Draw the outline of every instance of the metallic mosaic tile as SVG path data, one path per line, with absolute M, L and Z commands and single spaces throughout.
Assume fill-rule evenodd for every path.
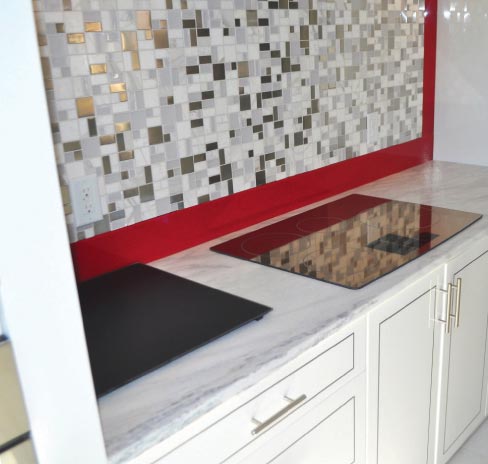
M 38 40 L 38 44 L 40 47 L 48 45 L 47 44 L 47 36 L 44 34 L 38 34 L 37 36 Z
M 140 199 L 141 203 L 151 201 L 153 201 L 155 197 L 154 195 L 154 191 L 153 184 L 149 184 L 139 187 L 139 189 Z
M 85 43 L 85 37 L 84 33 L 69 33 L 71 34 L 67 34 L 67 40 L 69 44 L 78 44 Z
M 154 30 L 153 33 L 155 48 L 158 49 L 162 49 L 169 48 L 169 45 L 168 32 L 165 28 L 160 30 Z
M 105 145 L 114 144 L 115 142 L 115 135 L 111 134 L 113 135 L 106 135 L 100 136 L 99 140 L 101 145 Z
M 77 113 L 79 118 L 83 117 L 92 116 L 94 115 L 94 102 L 93 97 L 84 97 L 76 99 L 76 103 Z
M 131 125 L 130 122 L 118 122 L 120 123 L 115 123 L 115 128 L 116 132 L 123 132 L 128 131 L 131 129 Z
M 151 12 L 149 11 L 137 11 L 136 14 L 136 25 L 137 29 L 146 30 L 150 30 L 151 28 Z
M 114 83 L 109 85 L 110 89 L 110 92 L 115 93 L 121 92 L 125 92 L 126 90 L 126 84 L 124 83 Z
M 132 51 L 131 54 L 132 71 L 133 70 L 139 70 L 141 69 L 139 53 L 136 51 Z
M 119 153 L 119 160 L 121 161 L 125 161 L 130 160 L 134 158 L 134 152 L 132 151 L 122 151 L 120 152 Z
M 64 152 L 67 152 L 79 150 L 81 149 L 81 145 L 79 141 L 71 141 L 73 142 L 68 142 L 63 144 L 63 148 Z
M 102 30 L 102 26 L 101 22 L 85 22 L 84 26 L 85 32 L 101 32 Z
M 76 229 L 70 209 L 65 207 L 71 241 L 191 206 L 414 139 L 422 134 L 424 4 L 416 0 L 356 0 L 344 2 L 335 0 L 236 0 L 232 2 L 209 0 L 82 0 L 42 0 L 36 3 L 38 38 L 60 176 L 63 186 L 75 177 L 96 172 L 100 179 L 104 219 L 95 225 Z M 380 127 L 377 140 L 368 143 L 367 118 L 376 112 Z
M 87 120 L 89 136 L 92 137 L 97 136 L 98 132 L 95 118 L 88 118 Z
M 91 64 L 90 67 L 90 73 L 93 74 L 103 74 L 107 72 L 107 65 L 104 63 L 100 63 L 102 64 Z
M 148 128 L 148 135 L 149 143 L 150 145 L 159 144 L 163 142 L 163 135 L 162 128 L 163 127 L 160 126 L 156 127 L 152 127 Z
M 133 31 L 134 32 L 121 32 L 121 42 L 122 48 L 124 51 L 128 51 L 137 50 L 138 48 L 137 32 Z

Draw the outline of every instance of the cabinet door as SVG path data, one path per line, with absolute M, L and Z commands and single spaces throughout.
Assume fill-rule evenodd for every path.
M 434 446 L 434 428 L 431 424 L 434 412 L 430 405 L 434 402 L 436 373 L 435 366 L 437 362 L 436 351 L 435 323 L 436 289 L 443 275 L 437 272 L 412 285 L 395 297 L 371 312 L 369 317 L 368 421 L 368 463 L 373 464 L 425 464 L 433 462 Z
M 447 279 L 456 286 L 461 278 L 461 291 L 458 298 L 458 289 L 454 287 L 451 309 L 452 329 L 450 335 L 445 335 L 441 388 L 439 446 L 440 462 L 446 462 L 485 418 L 484 409 L 486 390 L 485 360 L 488 318 L 488 252 L 474 257 L 471 252 L 449 263 L 447 269 Z M 459 327 L 455 322 L 455 315 L 459 310 Z

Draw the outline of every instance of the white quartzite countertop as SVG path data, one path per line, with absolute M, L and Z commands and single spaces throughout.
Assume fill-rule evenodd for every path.
M 301 209 L 157 261 L 150 265 L 193 280 L 272 307 L 274 310 L 257 323 L 252 323 L 102 398 L 99 403 L 104 436 L 110 463 L 121 463 L 134 457 L 168 437 L 213 408 L 248 388 L 307 349 L 315 345 L 341 326 L 363 314 L 376 303 L 396 293 L 410 282 L 418 278 L 418 272 L 430 270 L 461 251 L 467 242 L 488 234 L 488 218 L 484 217 L 465 231 L 421 257 L 360 290 L 352 290 L 212 252 L 208 248 L 215 244 L 353 192 L 388 198 L 480 213 L 488 216 L 488 168 L 441 162 L 430 162 Z

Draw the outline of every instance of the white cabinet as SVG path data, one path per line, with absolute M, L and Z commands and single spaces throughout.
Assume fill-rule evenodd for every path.
M 461 255 L 407 288 L 398 295 L 374 309 L 368 316 L 368 410 L 367 446 L 368 464 L 425 464 L 445 464 L 486 417 L 487 369 L 486 351 L 488 320 L 488 243 L 474 244 Z
M 486 378 L 485 361 L 488 321 L 488 252 L 481 254 L 478 246 L 449 263 L 446 271 L 447 281 L 453 285 L 451 303 L 451 329 L 449 334 L 445 333 L 443 352 L 439 420 L 439 441 L 438 446 L 439 464 L 446 462 L 485 418 Z
M 431 405 L 435 382 L 435 328 L 434 319 L 437 288 L 442 278 L 442 272 L 435 272 L 406 289 L 400 294 L 379 306 L 369 315 L 368 338 L 368 464 L 425 464 L 433 462 L 433 441 L 434 431 L 431 425 Z

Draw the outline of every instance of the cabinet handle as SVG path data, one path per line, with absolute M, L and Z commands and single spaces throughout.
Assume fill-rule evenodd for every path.
M 443 293 L 447 293 L 446 315 L 446 320 L 440 319 L 438 319 L 438 322 L 445 324 L 445 330 L 448 335 L 451 331 L 451 317 L 454 317 L 451 315 L 452 295 L 452 291 L 453 285 L 450 283 L 448 283 L 447 288 L 447 290 L 442 289 L 438 289 Z
M 449 334 L 451 330 L 451 316 L 452 296 L 452 291 L 453 285 L 450 283 L 448 283 L 447 296 L 446 320 L 446 333 Z
M 252 435 L 257 435 L 262 431 L 287 413 L 294 408 L 307 399 L 307 395 L 303 394 L 294 400 L 285 396 L 284 398 L 289 404 L 263 422 L 253 418 L 252 421 L 254 423 L 258 426 L 251 431 Z
M 455 326 L 459 328 L 460 322 L 460 312 L 461 298 L 462 280 L 461 278 L 457 278 L 456 284 L 455 286 L 457 290 L 456 295 L 455 317 Z

